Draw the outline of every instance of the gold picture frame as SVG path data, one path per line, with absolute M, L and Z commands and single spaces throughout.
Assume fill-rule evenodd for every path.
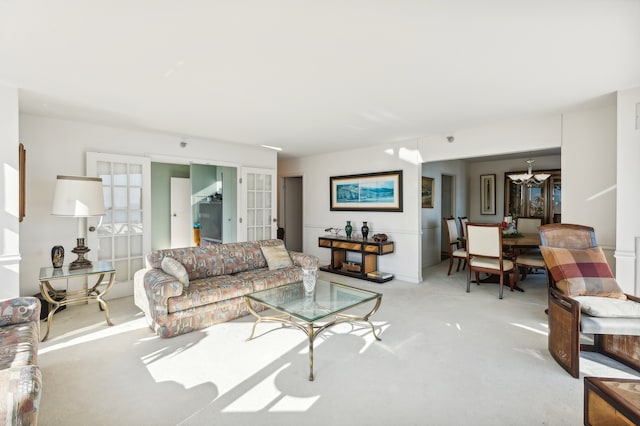
M 422 176 L 422 190 L 421 194 L 422 204 L 422 208 L 434 208 L 434 178 L 426 177 Z

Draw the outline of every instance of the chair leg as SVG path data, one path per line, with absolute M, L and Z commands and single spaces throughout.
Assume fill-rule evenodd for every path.
M 449 265 L 448 274 L 446 275 L 450 275 L 453 263 L 453 258 L 454 257 L 450 256 L 450 260 Z
M 501 273 L 499 279 L 499 299 L 503 299 L 503 291 L 504 275 L 505 274 Z
M 470 288 L 471 272 L 471 268 L 467 269 L 467 283 L 466 292 L 468 293 L 470 292 Z
M 456 271 L 457 273 L 460 269 L 461 261 L 463 259 L 459 258 L 458 257 L 458 261 Z
M 480 280 L 480 276 L 478 271 L 476 271 L 475 274 L 475 279 L 476 285 L 479 285 Z

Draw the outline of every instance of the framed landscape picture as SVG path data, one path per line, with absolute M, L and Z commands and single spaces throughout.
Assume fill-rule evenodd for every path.
M 399 212 L 403 211 L 402 178 L 402 170 L 395 171 L 330 177 L 330 211 L 380 211 Z
M 481 184 L 481 215 L 496 215 L 496 194 L 495 190 L 496 174 L 488 174 L 480 176 Z
M 426 177 L 422 176 L 422 190 L 421 194 L 422 204 L 422 208 L 434 208 L 434 178 Z

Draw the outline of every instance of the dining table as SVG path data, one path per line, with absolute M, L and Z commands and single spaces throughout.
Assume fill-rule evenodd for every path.
M 509 251 L 517 249 L 530 248 L 536 248 L 540 246 L 541 242 L 540 233 L 532 233 L 516 234 L 513 236 L 503 233 L 502 243 L 504 251 Z

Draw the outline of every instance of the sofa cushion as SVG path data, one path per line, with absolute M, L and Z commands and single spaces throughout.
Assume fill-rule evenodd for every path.
M 185 289 L 182 295 L 171 297 L 167 301 L 169 314 L 197 307 L 243 296 L 249 293 L 274 287 L 302 280 L 302 270 L 298 267 L 292 266 L 272 271 L 266 268 L 242 272 L 237 274 L 214 277 L 192 281 L 189 287 Z
M 640 303 L 630 300 L 622 300 L 613 298 L 596 296 L 577 296 L 572 298 L 580 303 L 581 311 L 589 315 L 599 317 L 607 317 L 636 318 L 640 318 Z
M 587 295 L 627 299 L 617 283 L 606 260 L 604 253 L 600 247 L 595 247 L 584 249 L 570 249 L 541 246 L 540 248 L 548 270 L 560 291 L 570 296 L 582 296 Z
M 164 272 L 173 276 L 187 288 L 189 284 L 189 276 L 185 268 L 181 263 L 174 259 L 170 257 L 163 257 L 161 264 L 161 268 Z
M 622 318 L 618 317 L 610 318 L 598 317 L 587 315 L 581 315 L 580 322 L 580 331 L 587 334 L 602 334 L 623 335 L 640 336 L 640 321 L 636 318 Z
M 269 270 L 281 269 L 292 265 L 292 261 L 289 255 L 287 250 L 284 245 L 280 245 L 276 246 L 262 246 L 261 249 L 264 256 L 267 262 Z

